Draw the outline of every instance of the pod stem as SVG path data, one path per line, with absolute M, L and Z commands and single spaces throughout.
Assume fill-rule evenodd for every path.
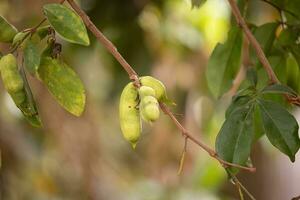
M 131 143 L 132 148 L 135 150 L 137 145 L 137 142 L 133 143 Z

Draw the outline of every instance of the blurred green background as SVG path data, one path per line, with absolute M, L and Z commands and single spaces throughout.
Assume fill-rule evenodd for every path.
M 78 118 L 72 116 L 61 108 L 40 82 L 29 76 L 30 82 L 44 125 L 42 129 L 32 128 L 24 119 L 0 84 L 0 146 L 2 157 L 2 167 L 0 173 L 1 200 L 103 200 L 231 200 L 239 198 L 235 187 L 228 181 L 226 173 L 220 165 L 197 146 L 189 142 L 187 155 L 182 174 L 177 175 L 184 139 L 169 118 L 163 115 L 154 125 L 144 124 L 142 138 L 134 152 L 129 145 L 122 137 L 118 120 L 118 100 L 122 89 L 129 81 L 127 74 L 107 51 L 90 35 L 92 42 L 91 47 L 82 47 L 62 42 L 63 46 L 63 59 L 77 71 L 86 86 L 87 100 L 86 109 L 82 117 Z M 121 53 L 140 75 L 151 75 L 161 80 L 166 85 L 170 97 L 178 104 L 171 108 L 179 119 L 194 135 L 213 147 L 216 135 L 224 119 L 224 112 L 230 101 L 230 94 L 218 100 L 213 99 L 207 87 L 204 74 L 207 61 L 212 50 L 217 43 L 225 41 L 231 24 L 230 9 L 226 0 L 210 0 L 200 9 L 192 9 L 190 2 L 185 0 L 81 0 L 81 6 L 91 19 L 118 48 Z M 253 163 L 257 168 L 257 172 L 253 174 L 243 172 L 239 175 L 240 179 L 256 198 L 262 200 L 268 199 L 277 200 L 289 199 L 300 194 L 300 161 L 291 164 L 287 158 L 279 153 L 264 139 L 254 146 L 252 154 Z M 46 3 L 58 1 L 34 0 L 0 0 L 0 14 L 4 16 L 20 30 L 33 26 L 39 22 L 43 16 L 41 7 Z M 258 0 L 251 0 L 249 7 L 249 18 L 256 26 L 279 18 L 275 9 Z M 0 45 L 1 50 L 8 52 L 8 46 Z M 299 110 L 294 112 L 299 120 Z

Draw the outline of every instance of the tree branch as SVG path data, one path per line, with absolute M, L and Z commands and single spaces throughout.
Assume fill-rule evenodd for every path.
M 105 37 L 105 36 L 95 25 L 86 14 L 74 1 L 75 0 L 67 0 L 70 5 L 77 13 L 80 16 L 87 27 L 94 35 L 101 44 L 110 52 L 121 65 L 128 74 L 130 79 L 134 81 L 137 86 L 139 86 L 140 85 L 138 77 L 138 75 L 135 71 L 128 63 L 118 51 L 117 49 L 111 41 Z
M 256 168 L 251 167 L 247 167 L 232 163 L 226 161 L 221 159 L 213 149 L 212 149 L 204 143 L 196 138 L 188 132 L 176 118 L 174 115 L 164 103 L 160 103 L 160 106 L 163 112 L 170 117 L 177 127 L 185 137 L 192 141 L 199 146 L 208 153 L 211 157 L 215 159 L 225 168 L 230 167 L 228 166 L 239 168 L 245 170 L 247 170 L 251 172 L 255 172 L 256 170 Z
M 279 81 L 271 66 L 264 53 L 260 45 L 256 39 L 251 32 L 246 23 L 240 12 L 235 0 L 228 0 L 229 3 L 232 9 L 232 12 L 235 17 L 236 20 L 238 25 L 242 28 L 249 42 L 253 47 L 259 59 L 267 73 L 270 81 L 272 82 L 270 83 L 279 83 Z
M 70 5 L 81 18 L 87 27 L 94 35 L 100 43 L 104 45 L 104 46 L 117 60 L 128 74 L 130 79 L 135 83 L 136 87 L 140 86 L 138 75 L 130 65 L 126 61 L 118 51 L 116 47 L 112 44 L 94 24 L 89 18 L 83 10 L 72 0 L 67 0 Z M 255 168 L 242 166 L 222 160 L 216 153 L 215 151 L 205 144 L 190 134 L 178 121 L 172 112 L 168 108 L 164 103 L 160 103 L 160 107 L 164 113 L 168 115 L 182 133 L 184 135 L 189 139 L 206 151 L 211 157 L 219 161 L 224 168 L 226 168 L 230 166 L 253 172 L 256 170 Z
M 257 56 L 266 72 L 267 72 L 271 84 L 277 83 L 281 83 L 280 82 L 278 78 L 274 72 L 260 45 L 248 27 L 245 21 L 240 12 L 235 0 L 228 0 L 229 3 L 232 10 L 232 12 L 235 17 L 237 24 L 241 27 L 245 34 L 247 39 L 254 49 L 257 55 Z M 289 102 L 298 106 L 300 106 L 300 98 L 299 96 L 295 97 L 297 98 L 286 95 L 285 96 Z

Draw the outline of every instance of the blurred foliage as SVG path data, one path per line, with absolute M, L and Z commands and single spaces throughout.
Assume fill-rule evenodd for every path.
M 184 200 L 194 199 L 213 200 L 238 199 L 238 194 L 228 180 L 225 172 L 219 163 L 210 158 L 195 145 L 189 144 L 182 175 L 177 177 L 177 169 L 184 141 L 179 132 L 166 116 L 162 116 L 160 120 L 152 125 L 144 125 L 143 138 L 136 150 L 132 150 L 130 146 L 122 137 L 118 120 L 118 102 L 121 90 L 129 80 L 126 73 L 108 52 L 98 44 L 90 33 L 91 47 L 84 47 L 59 41 L 63 44 L 63 60 L 73 67 L 83 81 L 86 89 L 87 101 L 86 109 L 82 117 L 76 119 L 61 108 L 43 85 L 28 74 L 28 78 L 39 108 L 44 127 L 40 129 L 30 127 L 16 108 L 1 84 L 0 103 L 0 146 L 2 157 L 2 165 L 0 177 L 1 200 L 40 200 L 46 199 L 65 200 L 104 199 L 157 200 L 161 199 Z M 211 146 L 215 143 L 216 136 L 225 118 L 224 113 L 231 100 L 229 95 L 216 100 L 212 97 L 207 85 L 204 72 L 210 55 L 217 43 L 225 43 L 232 21 L 228 4 L 223 0 L 208 0 L 199 8 L 193 7 L 191 1 L 177 0 L 101 0 L 81 0 L 81 7 L 85 10 L 92 20 L 117 47 L 120 52 L 140 75 L 153 75 L 166 84 L 170 98 L 175 100 L 177 104 L 172 110 L 191 132 Z M 280 15 L 273 7 L 259 0 L 250 2 L 247 14 L 247 21 L 252 24 L 256 37 L 264 43 L 264 51 L 272 43 L 277 49 L 268 55 L 274 68 L 283 83 L 287 83 L 286 77 L 282 73 L 282 65 L 296 65 L 299 60 L 299 51 L 290 45 L 295 41 L 282 34 L 279 40 L 273 43 L 274 37 L 269 31 L 276 29 L 274 24 L 264 25 L 268 22 L 280 20 Z M 261 172 L 266 168 L 273 166 L 278 158 L 268 143 L 262 141 L 263 148 L 254 149 L 253 158 L 254 165 L 265 167 L 250 179 L 242 173 L 241 178 L 258 199 L 287 199 L 292 194 L 296 196 L 297 189 L 284 185 L 279 194 L 273 188 L 281 180 L 265 182 L 263 191 L 261 183 L 275 175 Z M 53 0 L 0 0 L 0 15 L 4 16 L 20 30 L 33 26 L 39 22 L 42 17 L 42 8 L 45 3 L 57 2 Z M 266 75 L 262 69 L 257 72 L 258 80 L 266 80 Z M 286 169 L 284 173 L 290 182 L 297 178 L 297 174 L 288 174 Z M 297 3 L 288 6 L 298 15 Z M 8 45 L 0 45 L 1 52 L 8 52 Z M 287 19 L 292 22 L 296 21 L 293 16 L 287 15 Z M 287 32 L 298 28 L 288 26 Z M 193 6 L 205 1 L 193 1 Z M 286 49 L 290 49 L 290 53 L 282 54 Z M 241 87 L 247 87 L 250 83 L 243 83 Z M 285 57 L 290 57 L 287 63 Z M 270 154 L 272 159 L 266 159 Z

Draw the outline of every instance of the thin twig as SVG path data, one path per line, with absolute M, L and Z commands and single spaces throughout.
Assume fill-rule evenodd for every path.
M 264 53 L 260 45 L 256 39 L 251 32 L 246 23 L 240 12 L 235 0 L 228 0 L 229 3 L 232 9 L 232 11 L 235 17 L 238 24 L 243 30 L 246 36 L 250 43 L 253 47 L 254 48 L 259 59 L 267 73 L 270 81 L 272 82 L 270 83 L 278 83 L 279 81 L 271 66 Z
M 242 191 L 243 191 L 248 195 L 251 200 L 256 200 L 255 198 L 247 189 L 239 180 L 236 175 L 229 170 L 226 169 L 227 172 L 229 177 L 230 177 L 232 181 L 231 182 L 237 187 L 238 191 L 240 194 L 241 199 L 245 198 L 244 197 Z
M 237 186 L 238 187 L 242 190 L 248 195 L 251 200 L 256 200 L 255 198 L 247 189 L 238 179 L 236 176 L 231 173 L 229 173 L 234 182 Z
M 184 145 L 180 161 L 178 171 L 178 173 L 176 174 L 181 175 L 181 173 L 182 173 L 185 160 L 185 156 L 187 151 L 188 138 L 189 137 L 185 136 Z
M 166 105 L 164 103 L 160 103 L 160 107 L 164 113 L 170 117 L 182 134 L 195 143 L 208 153 L 211 157 L 219 161 L 219 162 L 222 166 L 226 168 L 230 166 L 245 170 L 247 170 L 251 172 L 255 172 L 256 170 L 256 168 L 251 167 L 247 167 L 232 163 L 226 161 L 220 158 L 215 151 L 201 141 L 197 139 L 186 130 L 176 118 Z
M 240 199 L 240 200 L 244 200 L 244 197 L 243 192 L 240 185 L 239 184 L 235 184 L 237 185 L 237 189 L 239 193 Z
M 32 28 L 30 28 L 23 30 L 24 34 L 26 31 L 27 33 L 18 44 L 11 49 L 10 52 L 11 53 L 15 52 L 26 39 L 31 35 L 33 35 L 42 24 L 48 20 L 45 18 L 43 18 L 37 25 Z M 62 0 L 58 3 L 62 4 L 67 0 Z
M 79 16 L 80 16 L 87 27 L 94 35 L 100 43 L 104 45 L 104 46 L 116 59 L 121 65 L 128 74 L 130 79 L 134 82 L 137 87 L 141 86 L 140 85 L 138 77 L 138 75 L 132 67 L 127 62 L 118 51 L 111 41 L 106 38 L 103 34 L 95 25 L 90 19 L 87 15 L 74 1 L 75 0 L 67 0 L 70 5 Z M 242 166 L 228 162 L 223 160 L 219 157 L 218 156 L 215 151 L 208 146 L 197 139 L 188 132 L 178 121 L 172 112 L 168 109 L 166 105 L 160 102 L 160 106 L 164 113 L 168 115 L 173 121 L 178 128 L 182 133 L 184 135 L 190 140 L 197 144 L 198 145 L 203 149 L 212 157 L 219 161 L 224 168 L 231 166 L 234 167 L 250 171 L 250 172 L 254 172 L 256 170 L 255 168 Z

